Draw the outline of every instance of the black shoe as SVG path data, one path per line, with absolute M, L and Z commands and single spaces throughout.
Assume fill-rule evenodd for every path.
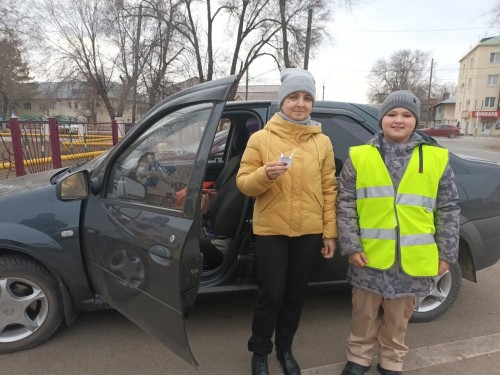
M 254 353 L 251 360 L 252 375 L 269 375 L 268 366 L 268 356 L 267 354 L 263 355 L 260 355 L 256 353 Z
M 370 366 L 363 366 L 359 364 L 349 361 L 347 361 L 346 365 L 343 370 L 341 374 L 342 375 L 362 375 L 366 373 L 370 368 Z
M 276 349 L 276 356 L 280 363 L 283 369 L 284 375 L 300 375 L 301 371 L 299 366 L 292 353 L 291 350 L 282 350 Z
M 389 370 L 382 368 L 378 363 L 377 365 L 377 369 L 381 375 L 402 375 L 402 371 L 399 371 Z

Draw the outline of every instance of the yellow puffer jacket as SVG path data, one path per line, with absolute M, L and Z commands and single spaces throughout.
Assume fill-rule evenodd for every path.
M 244 195 L 256 197 L 253 220 L 253 232 L 259 235 L 285 235 L 290 237 L 323 233 L 323 238 L 337 238 L 336 203 L 337 187 L 333 149 L 329 138 L 322 133 L 320 125 L 306 126 L 287 121 L 276 113 L 269 121 L 264 128 L 251 136 L 246 147 L 236 179 L 238 187 Z M 292 161 L 288 171 L 276 180 L 270 180 L 265 171 L 266 162 L 279 161 L 281 152 L 288 157 L 294 150 Z

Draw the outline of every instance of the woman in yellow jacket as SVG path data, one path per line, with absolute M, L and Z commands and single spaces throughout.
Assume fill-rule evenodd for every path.
M 268 375 L 268 355 L 272 352 L 273 344 L 271 340 L 274 331 L 276 355 L 282 366 L 285 374 L 300 374 L 300 369 L 291 351 L 292 343 L 300 319 L 305 289 L 314 264 L 320 253 L 326 258 L 333 257 L 337 235 L 336 212 L 336 200 L 337 188 L 333 149 L 329 138 L 321 133 L 321 125 L 310 118 L 315 98 L 315 84 L 313 76 L 306 70 L 293 68 L 284 70 L 281 74 L 281 84 L 278 96 L 280 111 L 272 117 L 263 129 L 253 134 L 249 140 L 237 176 L 237 184 L 242 193 L 256 198 L 253 217 L 253 231 L 255 235 L 258 297 L 254 312 L 251 337 L 248 342 L 248 348 L 253 354 L 251 363 L 253 375 Z

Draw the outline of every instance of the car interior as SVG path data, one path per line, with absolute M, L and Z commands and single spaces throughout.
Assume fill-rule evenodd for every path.
M 210 155 L 209 163 L 205 177 L 205 183 L 213 183 L 213 187 L 217 192 L 207 212 L 203 214 L 202 227 L 200 234 L 200 248 L 204 258 L 204 271 L 213 270 L 223 264 L 225 260 L 231 260 L 239 247 L 239 241 L 234 240 L 244 237 L 241 234 L 244 229 L 250 231 L 251 205 L 251 198 L 243 196 L 236 184 L 236 177 L 242 156 L 251 133 L 259 129 L 260 121 L 256 115 L 249 112 L 241 112 L 223 115 L 219 124 L 218 132 L 226 132 L 227 139 L 222 158 L 219 146 L 215 153 Z

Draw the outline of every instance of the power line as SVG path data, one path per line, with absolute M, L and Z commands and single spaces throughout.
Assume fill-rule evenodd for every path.
M 472 28 L 459 28 L 437 29 L 423 29 L 391 30 L 349 30 L 345 29 L 331 30 L 334 32 L 338 32 L 361 33 L 399 33 L 404 32 L 411 33 L 416 32 L 414 33 L 421 32 L 435 32 L 456 31 L 477 30 L 496 29 L 500 29 L 497 27 L 474 27 Z

